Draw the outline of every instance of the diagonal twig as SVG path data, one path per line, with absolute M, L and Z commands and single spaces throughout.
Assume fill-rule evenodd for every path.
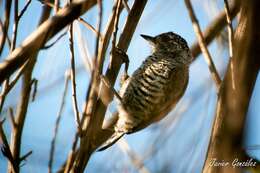
M 64 89 L 62 94 L 61 103 L 58 113 L 57 118 L 55 124 L 54 135 L 51 142 L 51 147 L 49 157 L 48 168 L 48 172 L 50 173 L 52 172 L 52 168 L 54 156 L 55 148 L 56 141 L 59 128 L 59 126 L 62 115 L 65 105 L 65 101 L 67 93 L 68 88 L 69 76 L 69 75 L 66 71 L 65 76 L 65 80 Z
M 216 84 L 217 90 L 219 90 L 221 84 L 221 80 L 219 75 L 217 71 L 211 56 L 208 50 L 204 39 L 202 33 L 200 26 L 196 17 L 192 6 L 190 0 L 185 0 L 185 3 L 189 13 L 193 26 L 195 33 L 198 39 L 199 44 L 205 59 L 208 64 L 209 69 L 213 79 L 214 80 Z

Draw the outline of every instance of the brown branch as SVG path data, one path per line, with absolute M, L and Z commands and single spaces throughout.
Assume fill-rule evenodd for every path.
M 96 34 L 97 36 L 98 33 L 95 28 L 81 17 L 80 16 L 77 20 L 81 23 L 86 27 Z M 44 4 L 50 7 L 55 8 L 55 4 L 48 2 L 47 2 L 43 0 L 37 0 Z M 100 36 L 102 40 L 103 38 L 103 37 L 100 32 Z M 59 9 L 61 9 L 60 7 Z
M 100 76 L 100 77 L 102 81 L 106 86 L 106 88 L 107 86 L 121 103 L 122 101 L 122 99 L 115 89 L 113 88 L 108 80 L 105 76 L 101 75 Z
M 0 147 L 3 154 L 8 160 L 11 166 L 15 173 L 18 173 L 19 167 L 19 163 L 15 161 L 12 155 L 7 139 L 2 126 L 3 122 L 4 121 L 0 121 L 0 145 L 1 145 Z
M 22 85 L 20 98 L 19 103 L 17 107 L 16 113 L 15 120 L 17 126 L 13 129 L 11 136 L 11 142 L 10 146 L 15 162 L 19 162 L 20 160 L 20 156 L 22 137 L 23 129 L 29 103 L 30 98 L 31 88 L 32 74 L 34 66 L 36 62 L 37 52 L 35 52 L 31 54 L 28 54 L 28 57 L 24 60 L 26 61 L 21 64 L 22 66 L 28 59 L 28 68 L 24 71 L 22 81 Z M 43 22 L 47 20 L 50 14 L 50 8 L 48 7 L 43 7 L 43 9 L 41 17 L 39 23 L 39 25 L 43 23 Z M 9 173 L 13 173 L 14 171 L 10 165 L 9 164 L 8 171 Z
M 59 11 L 60 1 L 59 0 L 55 0 L 54 3 L 54 10 L 57 15 L 58 9 Z
M 89 29 L 96 34 L 96 36 L 100 35 L 98 36 L 102 39 L 100 40 L 103 40 L 103 37 L 101 33 L 97 33 L 99 32 L 90 24 L 82 18 L 81 17 L 77 20 L 80 22 L 87 28 Z
M 13 0 L 7 0 L 5 4 L 4 20 L 3 29 L 3 34 L 0 40 L 0 57 L 1 55 L 1 54 L 3 50 L 5 43 L 8 33 L 9 24 L 11 7 L 12 1 Z M 2 81 L 1 82 L 2 84 Z
M 73 23 L 72 23 L 69 28 L 69 38 L 70 56 L 70 61 L 71 65 L 70 74 L 71 79 L 72 95 L 72 100 L 74 113 L 75 117 L 75 121 L 77 125 L 78 131 L 81 135 L 80 115 L 79 114 L 77 98 L 76 85 L 75 65 L 74 45 L 73 36 Z
M 204 37 L 203 38 L 202 32 L 200 26 L 196 17 L 192 6 L 190 0 L 185 0 L 185 3 L 189 13 L 192 23 L 195 33 L 198 39 L 199 45 L 201 49 L 205 59 L 207 63 L 211 74 L 213 79 L 214 80 L 216 84 L 217 89 L 218 91 L 221 84 L 221 80 L 216 68 L 213 61 L 211 56 L 207 48 Z
M 51 142 L 51 147 L 49 157 L 48 168 L 48 172 L 50 173 L 52 172 L 52 168 L 54 156 L 55 148 L 56 141 L 59 128 L 60 122 L 62 115 L 63 111 L 64 111 L 66 95 L 67 95 L 68 86 L 69 78 L 69 74 L 66 73 L 65 76 L 65 81 L 64 88 L 61 100 L 61 104 L 58 112 L 57 118 L 55 124 L 54 135 Z
M 23 15 L 26 11 L 32 1 L 33 0 L 28 0 L 26 4 L 21 11 L 18 16 L 18 21 L 20 21 L 20 19 L 21 19 Z
M 55 45 L 61 38 L 67 34 L 67 31 L 66 31 L 60 35 L 57 39 L 50 44 L 43 47 L 40 49 L 44 50 L 48 49 Z
M 116 1 L 114 7 L 113 5 L 113 10 L 112 14 L 109 19 L 109 21 L 105 30 L 104 39 L 102 39 L 102 41 L 99 52 L 101 53 L 99 55 L 101 60 L 100 68 L 103 69 L 103 63 L 106 51 L 108 47 L 109 41 L 113 31 L 113 26 L 114 26 L 116 10 L 117 3 Z M 78 140 L 79 137 L 76 133 L 75 138 L 72 150 L 69 155 L 65 164 L 63 164 L 63 165 L 58 172 L 64 172 L 65 169 L 65 172 L 69 172 L 71 169 L 73 164 L 76 157 L 76 144 Z M 103 91 L 104 90 L 99 90 L 102 92 L 102 96 L 101 98 L 103 101 L 103 103 L 108 103 L 108 100 L 103 98 L 108 98 L 107 97 L 107 91 L 111 91 L 109 89 L 104 92 L 101 91 Z M 82 122 L 85 121 L 86 121 L 87 117 L 86 107 L 85 105 L 85 110 L 83 113 L 82 118 Z M 87 95 L 87 99 L 89 96 L 88 97 L 90 90 L 90 89 L 89 88 Z M 121 13 L 121 12 L 123 8 L 121 7 L 119 12 Z
M 117 2 L 116 6 L 115 15 L 114 30 L 113 28 L 114 31 L 112 37 L 112 52 L 115 48 L 116 44 L 116 38 L 118 30 L 119 17 L 120 13 L 120 11 L 119 13 L 120 9 L 122 1 L 122 0 L 118 0 L 115 2 Z
M 33 152 L 34 151 L 30 151 L 28 152 L 21 157 L 20 158 L 20 162 L 25 161 Z
M 18 11 L 19 7 L 18 4 L 19 6 L 18 0 L 14 0 L 14 18 L 13 31 L 11 45 L 11 51 L 13 51 L 15 49 L 16 45 L 17 36 L 17 32 L 19 20 Z
M 216 117 L 214 123 L 206 159 L 203 171 L 203 173 L 219 173 L 221 172 L 238 173 L 242 172 L 242 168 L 238 167 L 232 168 L 232 166 L 222 167 L 216 167 L 210 166 L 213 157 L 227 162 L 233 161 L 237 157 L 240 161 L 244 161 L 249 158 L 242 147 L 243 133 L 244 126 L 249 104 L 260 67 L 260 61 L 259 57 L 260 53 L 258 46 L 260 43 L 260 34 L 259 36 L 260 25 L 258 21 L 260 14 L 259 10 L 260 6 L 260 1 L 256 0 L 251 1 L 241 1 L 241 17 L 236 31 L 234 43 L 234 55 L 233 59 L 234 67 L 234 76 L 235 86 L 240 86 L 233 90 L 232 85 L 232 72 L 230 63 L 229 63 L 218 98 L 216 112 Z M 259 162 L 255 162 L 258 166 L 256 168 L 259 172 Z
M 213 40 L 216 36 L 218 36 L 223 29 L 227 24 L 225 11 L 223 10 L 207 27 L 203 34 L 206 45 L 209 45 Z M 237 0 L 232 4 L 230 6 L 230 16 L 232 20 L 237 14 L 239 10 L 240 4 L 238 0 Z M 192 54 L 195 61 L 195 57 L 199 57 L 198 56 L 201 52 L 200 46 L 199 45 L 197 41 L 192 44 L 191 49 Z
M 233 55 L 233 48 L 234 36 L 232 24 L 230 9 L 229 5 L 227 0 L 224 0 L 224 4 L 225 8 L 226 18 L 228 26 L 228 30 L 229 44 L 229 55 L 231 60 L 230 61 L 231 65 L 232 81 L 232 85 L 233 89 L 235 89 L 234 74 L 233 59 L 232 61 Z
M 0 18 L 0 29 L 2 30 L 0 30 L 3 35 L 4 32 L 4 26 L 2 21 Z M 7 33 L 6 38 L 9 48 L 11 48 L 11 42 L 9 37 Z
M 0 63 L 0 84 L 25 62 L 32 55 L 38 52 L 43 45 L 67 25 L 84 13 L 96 4 L 96 0 L 88 0 L 84 1 L 77 1 L 73 2 L 68 6 L 67 6 L 62 9 L 54 16 L 39 26 L 36 31 L 35 31 L 23 41 L 21 45 L 8 55 L 4 62 Z
M 128 13 L 130 13 L 130 9 L 128 5 L 127 0 L 122 0 L 123 2 L 123 4 Z
M 13 80 L 9 83 L 6 81 L 4 84 L 2 91 L 0 95 L 0 113 L 1 113 L 4 103 L 6 96 L 11 90 L 15 85 L 25 70 L 28 64 L 28 60 L 18 71 L 15 76 Z
M 108 139 L 111 134 L 109 131 L 108 133 L 98 130 L 102 128 L 102 124 L 106 107 L 100 98 L 103 98 L 101 93 L 100 95 L 95 108 L 94 116 L 90 116 L 86 136 L 81 138 L 80 147 L 72 171 L 82 173 L 93 151 L 99 146 L 107 139 Z M 140 18 L 147 1 L 148 0 L 136 0 L 127 18 L 125 26 L 118 43 L 117 46 L 123 50 L 126 51 L 128 47 L 138 22 Z M 107 72 L 106 75 L 111 83 L 111 85 L 114 85 L 116 77 L 119 71 L 119 69 L 122 63 L 122 59 L 118 56 L 116 57 L 112 55 L 111 63 Z M 104 87 L 101 88 L 102 91 L 109 91 L 109 89 L 103 85 Z M 88 114 L 89 109 L 85 109 L 85 113 Z

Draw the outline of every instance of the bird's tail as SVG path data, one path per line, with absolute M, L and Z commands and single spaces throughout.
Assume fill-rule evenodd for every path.
M 108 148 L 117 142 L 125 133 L 126 132 L 114 132 L 114 133 L 101 147 L 96 151 L 99 151 L 97 152 L 102 151 Z

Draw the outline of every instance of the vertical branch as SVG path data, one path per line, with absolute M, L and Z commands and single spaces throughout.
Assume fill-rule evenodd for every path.
M 234 72 L 233 61 L 233 48 L 234 36 L 232 24 L 230 8 L 228 2 L 228 0 L 224 0 L 225 10 L 227 23 L 228 25 L 228 29 L 229 45 L 229 52 L 231 69 L 232 73 L 231 71 L 232 77 L 232 88 L 235 90 Z
M 18 10 L 19 9 L 18 4 L 19 6 L 18 0 L 14 0 L 14 20 L 13 31 L 12 38 L 11 47 L 11 51 L 12 51 L 14 50 L 16 46 L 17 32 L 19 19 Z
M 31 86 L 32 74 L 34 66 L 36 62 L 37 53 L 33 54 L 30 54 L 30 57 L 28 63 L 28 68 L 24 71 L 22 81 L 22 86 L 20 98 L 19 103 L 17 107 L 15 121 L 17 126 L 13 129 L 11 136 L 11 142 L 10 146 L 14 159 L 17 162 L 21 162 L 20 155 L 21 148 L 22 134 L 25 120 L 29 103 L 31 90 Z M 50 14 L 50 8 L 48 7 L 43 7 L 43 11 L 40 20 L 39 25 L 45 21 L 46 20 L 47 20 Z M 11 166 L 12 165 L 9 165 L 8 170 L 9 173 L 13 173 L 14 171 Z
M 61 104 L 58 112 L 57 118 L 55 124 L 54 135 L 51 142 L 51 146 L 49 158 L 48 167 L 48 172 L 51 173 L 52 173 L 52 168 L 54 156 L 55 148 L 56 141 L 59 128 L 60 122 L 62 115 L 63 111 L 64 111 L 66 95 L 67 95 L 68 86 L 69 78 L 69 74 L 67 73 L 65 73 L 65 80 L 64 89 L 61 100 Z
M 207 63 L 211 74 L 213 79 L 214 80 L 216 84 L 217 90 L 219 90 L 221 84 L 221 80 L 219 75 L 217 71 L 211 56 L 207 48 L 205 41 L 203 37 L 202 32 L 197 19 L 196 17 L 192 6 L 190 0 L 185 0 L 185 3 L 189 13 L 193 26 L 195 33 L 198 39 L 199 45 L 201 49 L 205 59 Z
M 70 26 L 69 31 L 69 39 L 70 51 L 71 67 L 70 74 L 72 83 L 72 95 L 73 107 L 75 118 L 75 119 L 79 133 L 81 133 L 80 119 L 78 107 L 77 98 L 76 86 L 75 65 L 74 47 L 73 36 L 73 22 Z
M 1 38 L 0 39 L 0 57 L 1 55 L 1 54 L 3 50 L 5 43 L 8 33 L 9 23 L 10 16 L 10 12 L 11 8 L 12 0 L 7 0 L 5 6 L 4 19 L 3 30 L 3 34 Z
M 60 3 L 60 1 L 59 0 L 55 0 L 54 3 L 54 8 L 55 6 L 54 10 L 56 14 L 57 13 L 59 9 Z
M 105 87 L 101 87 L 101 92 L 97 101 L 96 105 L 94 109 L 94 116 L 90 116 L 89 122 L 87 127 L 87 134 L 81 138 L 80 145 L 76 159 L 72 171 L 82 173 L 91 155 L 97 147 L 101 145 L 104 141 L 110 137 L 111 133 L 107 133 L 99 130 L 101 129 L 104 116 L 106 110 L 106 106 L 102 100 L 103 96 L 102 93 L 109 92 L 109 88 Z M 118 42 L 117 47 L 121 48 L 124 51 L 126 51 L 130 43 L 132 37 L 140 18 L 144 8 L 148 0 L 136 0 L 127 18 L 125 26 L 123 31 L 120 37 Z M 122 59 L 120 57 L 112 55 L 112 58 L 108 69 L 106 75 L 111 83 L 111 85 L 114 85 L 120 67 L 122 63 Z M 93 107 L 87 107 L 84 112 L 87 116 L 88 113 L 93 111 Z
M 260 25 L 258 21 L 260 14 L 259 10 L 260 6 L 260 1 L 256 0 L 250 1 L 241 1 L 241 17 L 236 31 L 234 43 L 234 55 L 233 59 L 234 63 L 234 79 L 236 88 L 236 90 L 233 90 L 232 85 L 232 75 L 231 62 L 228 66 L 219 95 L 217 103 L 216 117 L 214 122 L 205 163 L 203 173 L 220 173 L 224 172 L 235 173 L 239 173 L 243 171 L 242 168 L 237 167 L 233 168 L 232 165 L 225 167 L 218 167 L 210 166 L 213 158 L 231 162 L 236 158 L 241 161 L 249 159 L 243 148 L 243 131 L 249 104 L 260 67 L 260 61 L 259 57 L 260 53 L 258 46 L 260 43 L 260 34 L 259 36 Z
M 120 13 L 119 12 L 122 1 L 123 0 L 117 0 L 117 2 L 116 0 L 117 4 L 115 12 L 115 16 L 114 29 L 112 40 L 112 52 L 115 48 L 116 44 L 116 38 L 118 30 L 119 16 Z

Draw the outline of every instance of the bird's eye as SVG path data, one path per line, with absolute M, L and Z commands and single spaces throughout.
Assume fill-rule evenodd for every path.
M 168 42 L 170 39 L 168 35 L 164 35 L 161 37 L 161 41 L 164 42 Z

